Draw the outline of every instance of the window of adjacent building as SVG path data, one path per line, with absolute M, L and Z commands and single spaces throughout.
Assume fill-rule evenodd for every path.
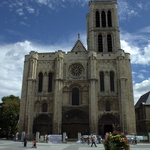
M 98 52 L 103 52 L 103 40 L 102 35 L 98 35 Z
M 52 92 L 52 86 L 53 74 L 51 73 L 49 73 L 48 78 L 48 92 Z
M 102 22 L 102 27 L 106 27 L 106 15 L 104 11 L 103 10 L 101 14 Z
M 72 105 L 79 105 L 79 89 L 77 88 L 73 88 L 72 91 Z
M 108 11 L 107 15 L 108 23 L 108 27 L 112 27 L 112 22 L 111 11 Z
M 114 82 L 114 72 L 112 70 L 110 73 L 110 91 L 113 92 L 115 91 Z
M 104 90 L 104 72 L 100 72 L 100 91 L 103 92 Z
M 96 11 L 96 27 L 100 27 L 100 16 L 98 11 Z
M 110 111 L 110 102 L 108 101 L 107 100 L 105 106 L 106 108 L 105 107 L 106 111 Z
M 112 52 L 112 38 L 110 34 L 108 34 L 107 37 L 107 44 L 108 52 Z
M 42 112 L 47 112 L 48 107 L 47 103 L 43 103 L 42 106 Z
M 43 80 L 43 73 L 40 72 L 38 76 L 39 77 L 38 88 L 38 92 L 42 92 Z

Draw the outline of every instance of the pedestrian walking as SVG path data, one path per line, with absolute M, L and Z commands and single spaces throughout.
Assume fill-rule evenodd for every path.
M 90 136 L 88 135 L 87 140 L 88 146 L 90 143 Z
M 102 138 L 99 134 L 98 139 L 98 144 L 101 144 L 102 142 Z
M 97 147 L 96 143 L 97 139 L 96 136 L 92 136 L 92 142 L 91 147 L 92 147 L 94 143 L 95 147 Z
M 67 144 L 68 141 L 68 136 L 66 134 L 65 140 Z
M 33 147 L 31 148 L 37 148 L 36 142 L 37 143 L 35 139 L 33 141 Z

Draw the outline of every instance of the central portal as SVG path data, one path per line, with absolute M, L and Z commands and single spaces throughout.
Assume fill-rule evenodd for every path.
M 113 131 L 113 126 L 111 125 L 104 125 L 104 131 L 105 135 L 107 133 L 109 133 Z
M 70 131 L 69 135 L 70 133 L 70 138 L 77 138 L 78 132 L 82 133 L 80 132 L 82 132 L 81 128 L 82 130 L 82 124 L 77 124 L 79 123 L 75 124 L 70 124 Z
M 70 138 L 76 138 L 78 137 L 78 133 L 81 133 L 83 135 L 89 134 L 89 124 L 88 120 L 89 122 L 88 116 L 84 111 L 77 109 L 72 109 L 70 110 L 69 110 L 64 113 L 63 112 L 62 128 L 62 133 L 65 132 L 66 132 L 66 133 L 69 139 Z

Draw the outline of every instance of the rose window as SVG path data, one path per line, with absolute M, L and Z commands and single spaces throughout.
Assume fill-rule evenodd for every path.
M 75 64 L 70 67 L 70 71 L 71 75 L 75 76 L 76 77 L 81 76 L 83 72 L 83 67 L 79 64 Z

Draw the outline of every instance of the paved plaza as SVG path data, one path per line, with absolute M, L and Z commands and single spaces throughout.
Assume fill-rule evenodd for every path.
M 103 144 L 97 144 L 97 147 L 90 147 L 90 145 L 85 144 L 69 143 L 65 144 L 65 143 L 58 144 L 52 143 L 37 143 L 37 147 L 36 150 L 94 150 L 92 149 L 97 150 L 95 149 L 100 150 L 104 150 Z M 27 147 L 23 147 L 23 143 L 22 142 L 8 141 L 4 140 L 0 140 L 0 150 L 32 150 L 36 148 L 32 148 L 32 142 L 28 142 Z M 131 150 L 150 150 L 150 144 L 146 144 L 140 143 L 136 145 L 131 145 Z

